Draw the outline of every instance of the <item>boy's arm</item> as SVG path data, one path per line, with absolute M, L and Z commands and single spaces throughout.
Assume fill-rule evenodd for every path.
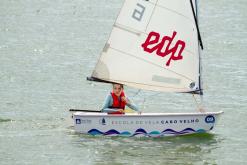
M 139 108 L 127 98 L 127 104 L 126 104 L 129 108 L 133 109 L 133 110 L 138 112 L 139 110 Z
M 109 94 L 106 98 L 104 104 L 103 105 L 102 112 L 110 113 L 111 112 L 117 112 L 118 110 L 119 109 L 108 108 L 111 107 L 113 101 L 111 95 Z

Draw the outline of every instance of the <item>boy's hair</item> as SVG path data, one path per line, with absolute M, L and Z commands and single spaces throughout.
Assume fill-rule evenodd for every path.
M 114 86 L 115 85 L 120 85 L 120 86 L 123 90 L 124 88 L 123 84 L 115 83 L 111 84 Z

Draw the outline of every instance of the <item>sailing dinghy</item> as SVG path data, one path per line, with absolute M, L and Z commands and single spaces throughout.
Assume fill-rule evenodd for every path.
M 197 20 L 197 0 L 125 0 L 122 8 L 113 27 L 111 34 L 103 50 L 95 68 L 91 76 L 87 80 L 109 83 L 117 83 L 136 88 L 146 90 L 194 94 L 203 95 L 202 81 L 201 76 L 200 53 L 203 47 Z M 73 112 L 74 127 L 76 132 L 94 135 L 119 136 L 142 136 L 155 137 L 181 135 L 206 132 L 212 131 L 222 111 L 218 112 L 173 113 L 140 113 L 110 114 L 99 112 L 77 112 Z

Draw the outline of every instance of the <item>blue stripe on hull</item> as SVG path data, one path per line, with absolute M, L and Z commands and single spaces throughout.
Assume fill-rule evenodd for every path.
M 156 136 L 154 137 L 161 136 L 178 135 L 182 135 L 196 133 L 204 133 L 207 131 L 203 129 L 201 129 L 195 130 L 191 128 L 187 128 L 181 131 L 176 131 L 172 129 L 167 129 L 161 132 L 157 131 L 152 131 L 148 133 L 148 132 L 141 128 L 139 128 L 132 134 L 129 132 L 128 131 L 120 132 L 116 130 L 112 129 L 105 132 L 100 131 L 96 129 L 92 129 L 87 132 L 92 135 L 97 135 L 114 136 L 147 136 L 151 136 L 149 137 Z

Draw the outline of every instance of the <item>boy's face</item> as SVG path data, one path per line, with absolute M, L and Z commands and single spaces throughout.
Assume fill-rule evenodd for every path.
M 114 84 L 113 87 L 113 93 L 118 96 L 120 96 L 121 92 L 122 92 L 122 88 L 121 85 L 117 84 Z

